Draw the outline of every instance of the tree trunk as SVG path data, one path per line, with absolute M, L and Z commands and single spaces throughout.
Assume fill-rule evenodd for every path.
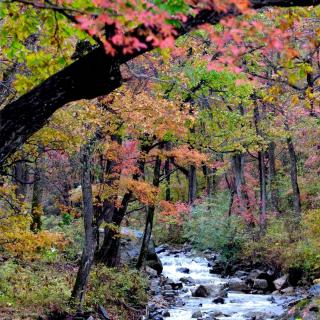
M 269 169 L 269 176 L 268 174 L 269 180 L 269 194 L 271 210 L 274 212 L 278 213 L 280 212 L 279 207 L 279 193 L 278 189 L 276 185 L 276 177 L 275 156 L 275 150 L 276 146 L 274 142 L 270 142 L 268 151 Z
M 94 222 L 94 216 L 93 197 L 91 181 L 91 175 L 90 171 L 91 165 L 91 153 L 90 146 L 86 145 L 81 152 L 82 159 L 82 182 L 83 210 L 85 237 L 84 246 L 75 284 L 71 296 L 71 302 L 76 305 L 81 310 L 84 299 L 88 281 L 91 268 L 93 263 L 97 242 L 97 235 L 98 229 Z
M 189 169 L 188 178 L 188 202 L 189 204 L 193 204 L 196 198 L 197 186 L 196 168 L 194 165 L 190 165 Z
M 292 139 L 290 136 L 288 139 L 287 137 L 287 145 L 290 158 L 290 174 L 293 193 L 293 200 L 295 215 L 299 220 L 301 216 L 301 206 L 300 191 L 298 181 L 297 162 L 297 158 L 295 150 Z
M 240 153 L 239 154 L 235 154 L 232 158 L 232 164 L 235 181 L 235 192 L 239 201 L 240 201 L 240 207 L 241 211 L 245 211 L 249 208 L 248 197 L 247 193 L 245 189 L 246 185 L 245 186 L 244 169 L 244 154 Z
M 154 214 L 155 210 L 155 207 L 156 206 L 152 205 L 148 207 L 146 221 L 144 233 L 142 242 L 140 252 L 137 263 L 137 267 L 139 270 L 142 266 L 144 261 L 147 254 L 148 249 L 152 233 L 153 225 Z M 153 182 L 153 186 L 158 187 L 159 187 L 160 181 L 160 180 L 161 158 L 157 157 L 155 162 L 154 171 Z
M 259 179 L 259 190 L 260 188 L 259 196 L 260 200 L 259 207 L 259 219 L 260 229 L 262 233 L 265 229 L 266 217 L 266 185 L 265 162 L 265 153 L 263 149 L 261 148 L 258 152 L 258 157 Z M 254 111 L 254 121 L 256 129 L 256 134 L 262 138 L 263 138 L 263 136 L 260 127 L 260 122 L 261 118 L 258 106 L 255 106 Z M 264 111 L 262 108 L 262 115 Z
M 202 168 L 206 183 L 206 193 L 209 198 L 212 198 L 213 195 L 215 190 L 214 191 L 215 187 L 215 172 L 216 170 L 211 168 L 206 165 L 203 165 Z
M 44 158 L 42 152 L 43 151 L 39 151 L 39 155 L 37 160 L 36 163 L 34 177 L 33 189 L 31 207 L 31 211 L 32 221 L 30 227 L 30 229 L 34 232 L 40 231 L 42 226 L 41 218 L 42 212 L 42 207 L 43 185 L 43 178 L 44 162 Z
M 264 231 L 266 222 L 266 180 L 265 167 L 264 158 L 265 152 L 263 151 L 259 151 L 258 154 L 259 174 L 260 195 L 259 216 L 259 222 L 261 231 Z
M 114 229 L 115 228 L 110 228 L 106 225 L 104 232 L 104 237 L 103 242 L 99 250 L 96 255 L 97 261 L 105 264 L 110 267 L 115 267 L 118 263 L 118 252 L 120 244 L 119 231 Z M 110 223 L 119 228 L 127 210 L 127 207 L 132 196 L 131 192 L 125 194 L 120 208 L 114 208 L 113 214 Z
M 164 171 L 166 183 L 165 196 L 166 201 L 170 201 L 171 199 L 171 182 L 170 165 L 170 159 L 166 159 L 164 167 Z
M 26 163 L 23 161 L 19 161 L 15 164 L 14 171 L 14 178 L 16 186 L 16 194 L 19 199 L 25 200 L 27 194 L 28 172 Z

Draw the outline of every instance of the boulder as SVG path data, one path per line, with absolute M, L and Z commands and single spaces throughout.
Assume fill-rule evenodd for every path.
M 192 293 L 192 296 L 195 297 L 200 297 L 205 298 L 203 297 L 208 297 L 210 294 L 207 288 L 203 285 L 199 285 Z
M 259 290 L 267 290 L 269 285 L 268 284 L 267 280 L 263 279 L 254 279 L 253 284 L 253 288 Z
M 151 278 L 156 278 L 158 275 L 157 271 L 153 269 L 148 266 L 146 266 L 146 272 L 150 277 Z
M 224 286 L 210 285 L 212 284 L 208 285 L 200 285 L 193 291 L 192 292 L 192 296 L 195 297 L 216 297 L 220 296 L 222 297 L 226 297 L 226 289 Z
M 165 297 L 166 297 L 170 298 L 176 296 L 176 292 L 173 290 L 166 290 L 161 294 Z
M 243 279 L 247 277 L 248 277 L 249 273 L 245 271 L 241 270 L 239 270 L 235 272 L 234 276 L 238 278 Z
M 228 282 L 229 289 L 232 291 L 238 291 L 247 293 L 250 292 L 250 288 L 246 283 L 245 281 L 238 278 L 231 278 Z
M 166 283 L 169 284 L 172 288 L 174 290 L 178 290 L 183 288 L 183 286 L 182 282 L 177 282 L 171 281 Z
M 273 283 L 276 289 L 279 290 L 280 290 L 285 287 L 285 286 L 287 282 L 287 275 L 285 275 L 273 281 Z
M 197 318 L 195 319 L 202 318 L 202 312 L 199 310 L 197 310 L 192 313 L 192 318 Z
M 221 311 L 215 311 L 209 314 L 209 319 L 216 319 L 214 318 L 219 317 L 223 316 L 223 313 Z
M 120 264 L 124 265 L 128 265 L 135 266 L 138 259 L 141 247 L 143 236 L 143 232 L 134 229 L 126 228 L 121 228 L 121 239 L 119 252 Z M 158 275 L 162 273 L 163 268 L 162 264 L 155 250 L 155 244 L 152 238 L 149 244 L 147 253 L 146 258 L 146 265 L 155 270 Z M 99 239 L 99 243 L 103 243 L 103 232 L 99 234 L 102 239 Z
M 309 290 L 309 294 L 315 297 L 320 297 L 320 284 L 316 284 L 312 286 L 311 286 Z
M 162 312 L 162 316 L 165 317 L 170 317 L 170 312 L 167 310 L 166 310 Z
M 294 288 L 292 287 L 288 287 L 283 289 L 282 288 L 281 293 L 289 295 L 293 295 L 295 292 Z
M 224 304 L 225 302 L 224 298 L 219 296 L 220 297 L 216 297 L 215 300 L 214 298 L 212 302 L 216 304 Z
M 177 272 L 186 273 L 184 274 L 189 274 L 190 273 L 190 269 L 185 267 L 180 267 L 176 269 Z
M 185 284 L 190 285 L 194 285 L 195 283 L 195 281 L 190 277 L 183 277 L 179 279 L 179 281 Z
M 250 312 L 245 315 L 246 319 L 255 320 L 263 320 L 268 319 L 273 316 L 272 315 L 268 313 L 260 312 Z
M 211 269 L 209 271 L 210 274 L 220 274 L 224 273 L 225 269 L 225 264 L 223 262 L 216 260 L 218 261 L 215 261 L 211 267 Z

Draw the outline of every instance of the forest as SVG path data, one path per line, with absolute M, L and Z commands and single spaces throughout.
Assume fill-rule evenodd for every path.
M 0 0 L 0 320 L 32 319 L 45 320 L 271 320 L 320 320 L 320 0 Z

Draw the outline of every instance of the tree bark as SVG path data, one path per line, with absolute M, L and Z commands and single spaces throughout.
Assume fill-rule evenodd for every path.
M 85 236 L 84 246 L 80 263 L 74 287 L 71 296 L 71 303 L 76 304 L 81 310 L 84 299 L 88 281 L 91 268 L 93 263 L 97 242 L 97 236 L 98 228 L 94 221 L 94 216 L 93 197 L 91 181 L 91 145 L 87 145 L 81 150 L 82 176 L 82 180 L 83 212 Z
M 117 230 L 111 228 L 107 225 L 104 230 L 104 237 L 103 242 L 99 250 L 96 255 L 97 261 L 101 262 L 111 267 L 115 267 L 118 263 L 118 256 L 120 241 Z M 109 214 L 110 220 L 106 221 L 112 224 L 117 227 L 120 228 L 123 219 L 126 213 L 129 202 L 132 197 L 132 192 L 127 192 L 124 196 L 122 200 L 120 208 L 115 208 L 113 205 L 113 211 Z M 145 163 L 144 160 L 140 160 L 138 164 L 139 170 L 143 176 L 144 171 L 144 167 Z M 141 174 L 137 174 L 132 178 L 138 179 Z
M 274 142 L 272 140 L 269 145 L 268 151 L 269 169 L 269 176 L 268 174 L 269 182 L 269 192 L 270 204 L 272 211 L 278 213 L 280 212 L 279 207 L 279 193 L 278 189 L 276 185 L 276 176 L 275 155 L 275 150 L 276 146 Z
M 137 263 L 137 267 L 139 270 L 142 266 L 146 256 L 147 256 L 148 249 L 152 233 L 155 208 L 155 206 L 151 204 L 148 208 L 147 212 L 145 228 L 141 246 L 140 252 Z M 155 162 L 154 171 L 153 182 L 153 186 L 158 187 L 159 187 L 160 181 L 161 160 L 158 156 Z
M 259 207 L 259 219 L 260 229 L 262 233 L 265 229 L 266 221 L 266 184 L 265 161 L 265 153 L 263 149 L 261 148 L 258 152 L 258 157 L 259 179 L 259 190 L 260 188 L 259 196 L 260 200 Z M 259 108 L 258 106 L 255 106 L 254 111 L 254 121 L 256 129 L 256 134 L 262 138 L 263 138 L 263 136 L 260 127 L 260 123 L 261 117 L 260 113 Z M 262 112 L 263 114 L 263 109 Z
M 261 230 L 262 232 L 265 228 L 266 220 L 266 184 L 265 163 L 264 161 L 265 157 L 265 152 L 263 151 L 259 151 L 258 154 L 259 175 L 260 194 L 259 215 L 259 221 Z
M 214 194 L 216 181 L 215 180 L 215 172 L 216 170 L 211 168 L 206 165 L 203 165 L 202 168 L 206 183 L 206 193 L 209 198 L 212 198 L 213 194 Z
M 301 215 L 301 204 L 300 191 L 298 181 L 297 162 L 297 158 L 293 142 L 291 137 L 290 137 L 288 138 L 287 139 L 287 145 L 290 158 L 290 175 L 292 187 L 293 195 L 293 200 L 294 210 L 296 218 L 300 219 Z
M 196 198 L 197 186 L 196 168 L 194 165 L 190 165 L 189 169 L 188 180 L 188 202 L 189 204 L 193 204 Z
M 245 187 L 246 187 L 244 175 L 244 154 L 240 153 L 239 154 L 235 154 L 232 158 L 232 164 L 235 181 L 235 192 L 240 202 L 240 207 L 242 211 L 246 211 L 249 208 L 248 197 Z
M 36 162 L 34 178 L 32 197 L 31 208 L 31 215 L 32 219 L 31 223 L 30 228 L 33 232 L 37 232 L 41 230 L 42 224 L 41 218 L 42 212 L 42 206 L 41 208 L 42 203 L 43 189 L 44 159 L 43 154 L 41 148 L 39 148 L 39 154 L 38 158 Z
M 165 196 L 166 201 L 170 201 L 171 199 L 171 182 L 170 165 L 170 159 L 166 159 L 164 167 L 164 171 L 166 183 Z
M 115 267 L 118 263 L 118 254 L 120 243 L 119 232 L 113 228 L 106 226 L 104 232 L 104 238 L 101 247 L 97 253 L 96 256 L 97 261 L 105 264 L 110 267 Z M 132 196 L 132 192 L 127 192 L 124 197 L 120 208 L 114 208 L 113 214 L 110 223 L 119 228 L 127 210 L 128 205 L 130 200 Z
M 26 199 L 27 191 L 28 169 L 26 163 L 23 161 L 19 161 L 15 164 L 14 171 L 14 178 L 16 186 L 16 194 L 18 198 L 24 200 Z
M 147 30 L 143 27 L 138 27 L 127 34 L 137 36 L 141 42 L 146 44 L 146 48 L 134 51 L 133 53 L 126 55 L 122 55 L 122 48 L 119 48 L 118 53 L 114 56 L 105 54 L 103 48 L 97 48 L 88 54 L 59 72 L 51 76 L 41 84 L 19 98 L 15 101 L 5 106 L 0 112 L 0 165 L 24 143 L 33 134 L 45 125 L 53 113 L 67 103 L 73 101 L 81 99 L 89 99 L 108 94 L 121 85 L 122 81 L 119 69 L 119 65 L 129 61 L 138 56 L 155 48 L 151 42 L 146 41 Z M 190 16 L 182 26 L 177 29 L 176 37 L 185 34 L 196 27 L 205 23 L 214 24 L 218 23 L 221 19 L 229 15 L 239 15 L 233 6 L 228 12 L 217 12 L 213 10 L 200 10 L 198 14 L 194 16 Z M 320 4 L 320 0 L 251 0 L 250 2 L 253 8 L 257 9 L 267 6 L 279 6 L 283 7 L 300 6 L 312 6 Z

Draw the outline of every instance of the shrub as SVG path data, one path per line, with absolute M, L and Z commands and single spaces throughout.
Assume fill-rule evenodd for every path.
M 320 276 L 320 209 L 307 211 L 303 214 L 300 223 L 291 215 L 284 216 L 280 218 L 276 217 L 269 218 L 265 234 L 257 241 L 248 241 L 245 247 L 244 256 L 256 262 L 269 263 L 287 271 L 292 268 L 302 270 L 307 278 L 311 279 Z
M 35 312 L 39 315 L 48 310 L 57 308 L 66 309 L 71 290 L 70 290 L 73 277 L 68 274 L 44 265 L 30 266 L 22 266 L 12 261 L 8 261 L 0 266 L 0 308 L 13 307 L 16 313 L 20 313 L 25 315 L 34 313 Z
M 22 265 L 9 259 L 0 268 L 0 319 L 7 308 L 11 318 L 20 319 L 22 315 L 30 319 L 38 319 L 40 315 L 48 314 L 52 312 L 57 313 L 67 313 L 74 314 L 76 310 L 71 310 L 68 303 L 75 278 L 77 268 L 73 266 L 60 264 L 50 265 L 43 263 L 37 263 L 37 265 Z M 120 270 L 112 269 L 99 265 L 92 270 L 88 286 L 88 290 L 85 301 L 84 311 L 92 311 L 96 310 L 98 304 L 103 305 L 114 319 L 129 320 L 134 308 L 143 308 L 147 301 L 147 296 L 146 292 L 147 282 L 146 278 L 136 270 L 122 269 Z
M 146 289 L 148 284 L 146 279 L 139 271 L 126 268 L 119 270 L 105 267 L 104 265 L 99 265 L 92 271 L 89 286 L 89 291 L 87 296 L 88 300 L 87 305 L 97 304 L 101 303 L 103 304 L 107 301 L 117 304 L 125 302 L 134 307 L 139 307 L 144 306 L 147 300 Z
M 241 217 L 234 215 L 228 217 L 229 202 L 228 195 L 221 193 L 211 202 L 206 202 L 195 206 L 192 210 L 192 218 L 186 224 L 184 228 L 184 237 L 190 240 L 195 247 L 202 250 L 208 248 L 219 252 L 224 260 L 233 260 L 237 259 L 247 238 L 245 231 L 245 226 Z

